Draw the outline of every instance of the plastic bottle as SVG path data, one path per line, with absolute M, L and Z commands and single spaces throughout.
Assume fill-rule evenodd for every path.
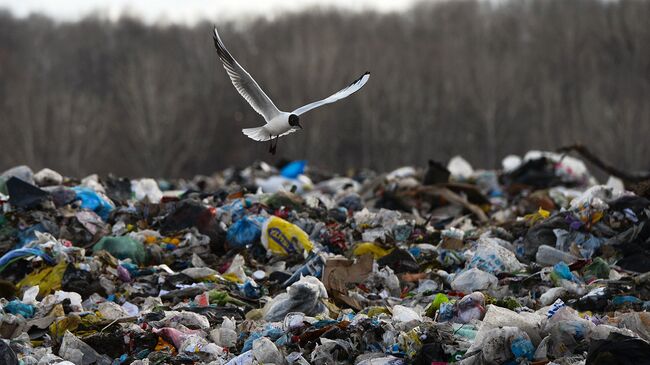
M 554 265 L 560 262 L 563 262 L 569 264 L 574 262 L 578 260 L 579 258 L 571 254 L 557 249 L 547 245 L 541 245 L 538 249 L 536 256 L 536 263 L 547 266 Z

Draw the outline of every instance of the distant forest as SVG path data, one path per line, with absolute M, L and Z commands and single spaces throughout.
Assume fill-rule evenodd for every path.
M 363 90 L 339 103 L 311 111 L 302 118 L 304 130 L 280 139 L 276 158 L 267 153 L 268 145 L 247 139 L 240 129 L 260 125 L 263 121 L 234 90 L 214 51 L 210 21 L 192 27 L 173 25 L 148 26 L 136 19 L 124 18 L 116 23 L 92 17 L 76 23 L 59 23 L 38 15 L 19 20 L 7 12 L 0 12 L 0 171 L 21 163 L 37 168 L 48 167 L 75 177 L 94 172 L 133 176 L 187 176 L 209 173 L 228 166 L 246 166 L 255 160 L 306 159 L 314 166 L 342 172 L 352 167 L 385 170 L 404 165 L 424 166 L 428 158 L 443 161 L 459 153 L 477 167 L 499 167 L 503 156 L 535 149 L 552 149 L 578 141 L 587 145 L 603 158 L 624 169 L 650 169 L 650 1 L 516 0 L 503 2 L 463 1 L 423 3 L 404 13 L 348 13 L 337 10 L 314 10 L 280 17 L 218 24 L 221 36 L 235 58 L 246 68 L 281 109 L 289 110 L 337 91 L 367 70 L 373 75 Z

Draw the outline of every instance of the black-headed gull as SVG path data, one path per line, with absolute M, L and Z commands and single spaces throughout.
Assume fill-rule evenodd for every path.
M 359 78 L 343 89 L 324 99 L 307 104 L 290 112 L 280 111 L 249 74 L 231 55 L 223 43 L 215 26 L 214 31 L 214 43 L 218 54 L 228 75 L 236 89 L 255 111 L 264 117 L 266 124 L 260 127 L 242 129 L 243 134 L 256 141 L 271 141 L 269 152 L 275 154 L 278 138 L 303 128 L 299 122 L 301 115 L 313 109 L 342 99 L 354 93 L 364 86 L 370 77 L 370 73 L 366 72 Z

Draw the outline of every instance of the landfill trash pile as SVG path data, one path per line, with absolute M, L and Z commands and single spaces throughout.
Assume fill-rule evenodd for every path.
M 500 170 L 477 170 L 458 156 L 445 165 L 433 161 L 425 168 L 404 167 L 383 175 L 364 170 L 347 177 L 333 175 L 296 161 L 276 167 L 264 163 L 186 180 L 162 180 L 91 176 L 78 180 L 47 169 L 35 173 L 23 165 L 0 174 L 0 363 L 9 365 L 88 364 L 437 364 L 648 364 L 650 355 L 650 200 L 631 192 L 615 177 L 600 185 L 579 158 L 546 152 L 530 152 L 525 157 L 507 156 Z

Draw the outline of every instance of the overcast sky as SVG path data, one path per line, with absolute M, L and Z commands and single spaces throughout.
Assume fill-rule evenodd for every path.
M 216 20 L 252 17 L 263 15 L 271 16 L 281 13 L 300 10 L 308 7 L 319 6 L 328 7 L 335 6 L 356 11 L 366 9 L 372 9 L 380 11 L 398 11 L 407 8 L 415 0 L 0 0 L 0 8 L 10 9 L 16 16 L 23 17 L 35 12 L 48 15 L 59 20 L 73 21 L 89 14 L 99 14 L 114 19 L 125 13 L 139 16 L 149 23 L 156 22 L 169 22 L 191 24 L 201 19 Z

